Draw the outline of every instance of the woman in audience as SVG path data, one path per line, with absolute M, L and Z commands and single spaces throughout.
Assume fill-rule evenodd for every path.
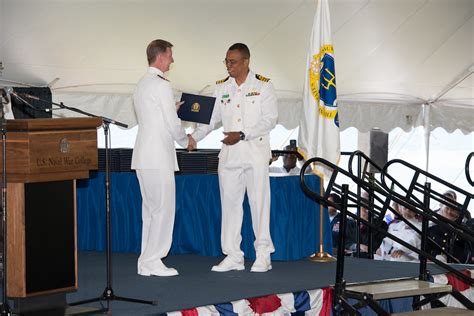
M 413 229 L 407 222 L 411 224 L 417 229 L 421 230 L 421 222 L 416 218 L 416 213 L 403 206 L 400 206 L 400 212 L 403 218 L 396 219 L 388 226 L 388 232 L 398 238 L 419 249 L 421 245 L 421 238 L 418 232 Z M 383 241 L 378 253 L 381 253 L 382 260 L 415 262 L 418 261 L 418 254 L 415 252 L 387 237 Z

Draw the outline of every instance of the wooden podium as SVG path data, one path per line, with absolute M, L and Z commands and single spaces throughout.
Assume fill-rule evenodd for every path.
M 45 294 L 67 292 L 77 289 L 77 248 L 76 225 L 76 186 L 75 179 L 89 178 L 89 170 L 98 169 L 97 128 L 103 121 L 99 118 L 66 118 L 64 119 L 24 119 L 7 121 L 7 145 L 6 149 L 7 181 L 7 296 L 14 298 L 23 298 Z

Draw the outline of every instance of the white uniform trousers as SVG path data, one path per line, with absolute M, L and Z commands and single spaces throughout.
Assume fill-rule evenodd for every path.
M 167 255 L 171 247 L 173 230 L 175 215 L 175 181 L 173 169 L 166 170 L 148 169 L 140 169 L 136 171 L 139 182 L 142 199 L 142 232 L 141 253 L 138 262 L 138 271 L 143 266 L 152 270 L 155 268 L 154 263 Z
M 222 210 L 221 244 L 223 253 L 239 260 L 243 259 L 243 253 L 240 247 L 242 238 L 241 234 L 241 230 L 243 218 L 243 203 L 245 192 L 247 191 L 251 212 L 253 229 L 256 239 L 254 245 L 257 255 L 268 255 L 274 251 L 274 247 L 271 239 L 270 230 L 270 188 L 268 167 L 268 163 L 258 164 L 254 162 L 252 164 L 246 163 L 235 166 L 220 164 L 218 172 Z

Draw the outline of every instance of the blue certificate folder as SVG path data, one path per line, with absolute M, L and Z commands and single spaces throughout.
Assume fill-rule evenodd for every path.
M 206 96 L 190 94 L 186 93 L 182 93 L 181 101 L 185 102 L 180 108 L 177 113 L 179 118 L 184 121 L 194 122 L 198 123 L 209 124 L 212 114 L 216 98 Z

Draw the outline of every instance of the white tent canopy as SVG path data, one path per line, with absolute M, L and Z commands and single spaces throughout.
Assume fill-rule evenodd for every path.
M 0 0 L 0 61 L 3 65 L 0 86 L 19 86 L 18 82 L 44 86 L 59 77 L 52 87 L 54 100 L 127 123 L 131 126 L 136 124 L 131 98 L 134 86 L 146 69 L 145 47 L 150 41 L 157 38 L 167 39 L 174 44 L 175 63 L 168 75 L 178 98 L 181 91 L 210 94 L 215 81 L 227 76 L 222 61 L 228 47 L 235 42 L 247 42 L 252 52 L 251 66 L 255 72 L 271 78 L 279 96 L 280 123 L 289 129 L 298 125 L 307 50 L 316 4 L 314 0 L 28 0 Z M 336 61 L 337 87 L 339 96 L 341 129 L 353 126 L 364 132 L 376 126 L 386 131 L 399 127 L 408 130 L 415 126 L 429 124 L 430 130 L 439 126 L 451 131 L 459 129 L 464 133 L 474 132 L 474 77 L 472 73 L 474 62 L 474 0 L 329 0 Z

